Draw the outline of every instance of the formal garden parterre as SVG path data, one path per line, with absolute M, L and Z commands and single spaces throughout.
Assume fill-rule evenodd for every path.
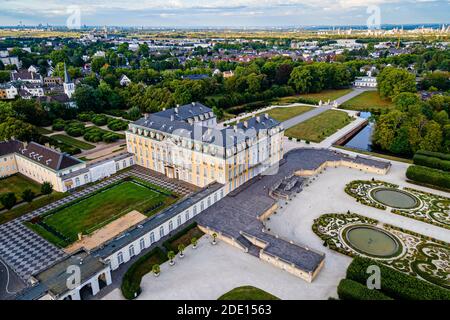
M 382 181 L 370 181 L 356 180 L 347 184 L 345 189 L 346 193 L 355 198 L 360 203 L 383 210 L 387 210 L 388 206 L 376 197 L 376 192 L 380 190 L 391 190 L 397 192 L 400 196 L 409 197 L 412 201 L 416 201 L 414 205 L 403 207 L 400 205 L 396 207 L 393 203 L 389 206 L 392 213 L 398 214 L 406 217 L 411 218 L 441 227 L 450 229 L 450 198 L 406 187 L 402 189 L 397 185 Z
M 337 213 L 325 214 L 314 220 L 312 231 L 324 241 L 324 245 L 338 252 L 354 257 L 360 256 L 372 258 L 380 263 L 393 268 L 401 272 L 414 276 L 445 288 L 450 289 L 450 245 L 445 242 L 387 224 L 381 224 L 376 220 L 360 215 L 348 212 L 349 213 Z M 401 249 L 396 251 L 396 254 L 383 257 L 371 255 L 370 252 L 363 252 L 352 246 L 346 237 L 346 230 L 355 226 L 364 226 L 370 228 L 377 228 L 391 237 L 400 243 Z M 368 238 L 368 246 L 374 239 Z

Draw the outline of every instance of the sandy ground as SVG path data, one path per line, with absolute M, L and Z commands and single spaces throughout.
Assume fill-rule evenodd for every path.
M 84 237 L 82 240 L 76 242 L 68 247 L 63 251 L 70 253 L 74 252 L 83 247 L 89 250 L 97 247 L 103 243 L 115 237 L 126 230 L 142 221 L 148 217 L 139 212 L 134 210 L 111 222 L 102 228 L 94 232 L 89 236 Z
M 282 299 L 297 299 L 301 300 L 320 299 L 327 299 L 331 296 L 336 297 L 336 287 L 339 280 L 345 275 L 335 266 L 343 264 L 348 265 L 352 259 L 342 255 L 329 258 L 322 272 L 313 283 L 309 283 L 295 276 L 281 270 L 223 242 L 219 242 L 214 246 L 210 244 L 211 239 L 205 236 L 200 239 L 198 247 L 194 249 L 190 246 L 186 249 L 184 259 L 177 257 L 175 265 L 170 267 L 167 262 L 161 266 L 161 274 L 157 277 L 150 273 L 144 277 L 141 284 L 142 292 L 137 300 L 166 300 L 170 299 L 193 300 L 201 299 L 208 300 L 215 300 L 225 293 L 239 286 L 250 285 L 264 290 Z M 116 289 L 102 299 L 109 300 L 123 299 L 120 289 Z

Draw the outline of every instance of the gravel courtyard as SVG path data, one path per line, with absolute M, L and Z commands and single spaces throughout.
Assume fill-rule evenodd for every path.
M 312 283 L 308 283 L 299 278 L 277 268 L 235 248 L 219 240 L 216 246 L 210 244 L 211 239 L 205 236 L 200 239 L 197 249 L 192 249 L 191 245 L 186 250 L 184 259 L 177 257 L 175 266 L 169 266 L 167 262 L 161 266 L 161 273 L 159 277 L 155 277 L 150 273 L 143 278 L 141 286 L 143 291 L 137 300 L 166 300 L 170 299 L 193 300 L 198 299 L 215 300 L 225 293 L 236 287 L 247 285 L 258 287 L 282 299 L 327 299 L 331 296 L 336 296 L 336 284 L 344 275 L 333 271 L 335 262 L 350 264 L 350 258 L 340 255 L 328 260 L 325 269 L 329 269 L 328 272 L 323 273 Z M 120 289 L 116 289 L 102 299 L 106 300 L 123 299 Z

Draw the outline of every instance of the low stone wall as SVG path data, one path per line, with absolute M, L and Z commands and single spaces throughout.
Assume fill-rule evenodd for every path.
M 216 231 L 208 227 L 203 227 L 205 226 L 198 225 L 198 227 L 202 232 L 211 236 L 211 238 L 214 233 L 216 233 L 217 237 L 217 239 L 222 241 L 241 250 L 245 252 L 247 252 L 247 248 L 245 248 L 238 242 L 232 237 L 221 232 Z
M 275 204 L 259 216 L 258 218 L 260 221 L 264 221 L 275 212 L 278 208 L 278 204 L 276 202 Z
M 327 161 L 314 170 L 299 170 L 295 172 L 296 175 L 301 176 L 310 176 L 318 174 L 326 168 L 329 167 L 333 167 L 335 168 L 339 166 L 341 167 L 345 167 L 364 171 L 368 173 L 371 173 L 385 175 L 389 170 L 389 168 L 384 169 L 353 162 L 351 161 L 339 160 L 341 161 Z

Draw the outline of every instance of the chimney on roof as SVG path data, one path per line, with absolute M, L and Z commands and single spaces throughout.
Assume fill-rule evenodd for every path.
M 266 114 L 264 115 L 266 119 L 269 119 L 269 114 L 268 113 L 264 113 Z
M 28 142 L 24 141 L 26 142 L 23 142 L 24 149 L 25 148 L 28 146 Z
M 259 123 L 261 120 L 260 116 L 256 116 L 256 121 Z
M 177 113 L 178 115 L 179 110 L 179 106 L 181 105 L 177 104 L 174 110 L 176 114 Z
M 164 107 L 161 109 L 164 111 L 167 109 Z
M 248 121 L 244 121 L 244 127 L 247 128 L 248 128 Z
M 174 121 L 174 115 L 171 115 L 170 120 L 173 121 Z
M 233 128 L 234 132 L 237 132 L 238 127 L 236 126 L 238 125 L 234 125 Z
M 148 113 L 145 113 L 144 116 L 145 119 L 148 119 L 149 115 Z
M 195 106 L 195 102 L 192 102 L 192 106 Z

